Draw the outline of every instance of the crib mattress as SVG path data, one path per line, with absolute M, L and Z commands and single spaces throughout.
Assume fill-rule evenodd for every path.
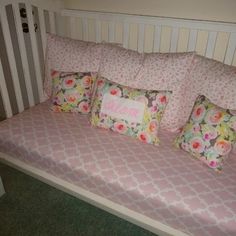
M 174 147 L 173 143 L 174 135 L 163 131 L 160 132 L 161 142 L 160 146 L 140 143 L 138 140 L 105 130 L 91 127 L 88 121 L 88 116 L 68 113 L 54 113 L 49 110 L 49 102 L 45 102 L 0 123 L 0 151 L 13 157 L 65 180 L 135 211 L 191 235 L 203 236 L 208 235 L 236 235 L 236 157 L 231 156 L 227 161 L 221 174 L 215 172 L 202 165 L 199 161 L 192 158 L 185 152 Z

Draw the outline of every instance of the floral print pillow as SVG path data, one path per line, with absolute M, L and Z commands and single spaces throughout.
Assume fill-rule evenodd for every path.
M 71 72 L 72 73 L 64 72 L 53 71 L 51 72 L 53 88 L 52 103 L 51 110 L 55 112 L 76 112 L 86 114 L 90 112 L 90 108 L 92 92 L 94 81 L 96 77 L 95 73 L 87 73 L 75 72 L 77 73 Z
M 175 141 L 176 146 L 181 148 L 186 151 L 191 153 L 194 156 L 198 158 L 210 167 L 217 170 L 221 170 L 224 161 L 232 149 L 234 144 L 236 141 L 236 116 L 229 111 L 219 107 L 210 102 L 205 96 L 201 95 L 197 98 L 194 106 L 189 120 L 183 128 L 183 129 Z
M 123 134 L 134 137 L 145 143 L 155 144 L 159 145 L 159 140 L 157 133 L 164 111 L 169 99 L 171 92 L 167 91 L 158 91 L 137 89 L 124 86 L 110 81 L 102 77 L 96 80 L 96 90 L 91 111 L 91 124 L 95 126 L 105 128 Z

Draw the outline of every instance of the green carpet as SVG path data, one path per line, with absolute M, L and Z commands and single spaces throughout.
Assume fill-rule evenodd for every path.
M 62 235 L 69 236 L 124 236 L 153 236 L 155 235 L 139 227 L 106 212 L 52 187 L 1 163 L 0 164 L 0 175 L 7 193 L 0 198 L 0 236 L 48 236 L 46 235 L 58 236 Z

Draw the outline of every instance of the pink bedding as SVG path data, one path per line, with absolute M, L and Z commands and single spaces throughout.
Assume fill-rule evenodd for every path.
M 90 127 L 87 116 L 68 113 L 54 113 L 49 111 L 49 105 L 47 101 L 10 119 L 0 123 L 0 151 L 9 154 L 13 157 L 86 189 L 152 218 L 189 234 L 202 236 L 209 235 L 236 235 L 236 157 L 232 154 L 224 166 L 223 172 L 219 174 L 202 165 L 197 160 L 189 158 L 189 154 L 172 146 L 174 135 L 163 131 L 160 135 L 162 143 L 159 147 L 147 144 L 143 144 L 132 138 L 108 131 Z

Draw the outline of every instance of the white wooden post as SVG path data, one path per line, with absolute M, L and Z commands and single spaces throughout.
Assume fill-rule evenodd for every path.
M 0 197 L 5 194 L 5 190 L 2 182 L 1 175 L 0 177 Z

